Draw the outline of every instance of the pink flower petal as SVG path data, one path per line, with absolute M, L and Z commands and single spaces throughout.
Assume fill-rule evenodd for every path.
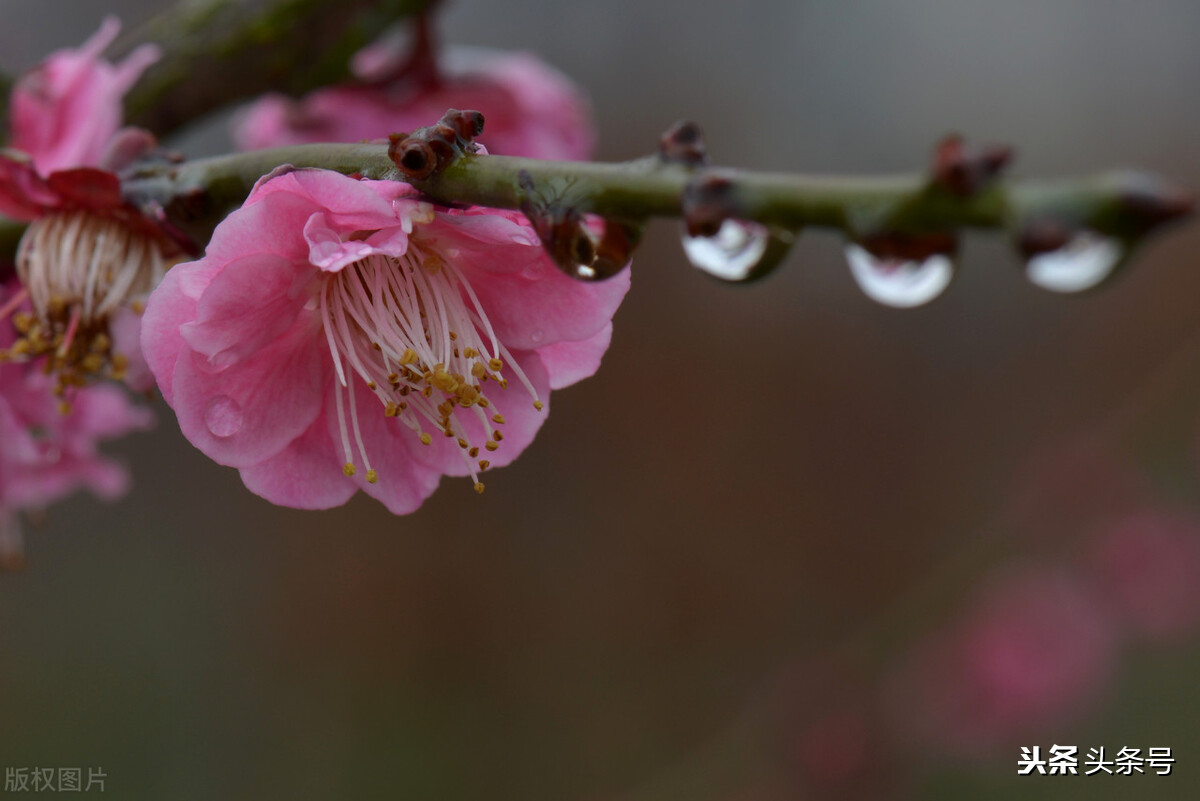
M 255 254 L 231 261 L 211 282 L 198 302 L 195 320 L 180 326 L 180 334 L 193 350 L 207 357 L 213 366 L 218 368 L 243 359 L 268 345 L 292 326 L 308 297 L 306 293 L 317 277 L 309 270 L 297 269 L 295 262 L 272 254 Z
M 519 260 L 503 258 L 514 249 L 494 248 L 495 254 L 490 260 L 483 255 L 464 250 L 456 263 L 468 278 L 488 313 L 489 319 L 499 336 L 514 349 L 535 349 L 555 342 L 584 340 L 593 336 L 610 322 L 630 286 L 630 270 L 626 269 L 609 279 L 597 282 L 585 282 L 570 278 L 548 264 L 536 262 L 522 272 L 514 270 L 502 271 L 501 265 L 512 266 Z M 522 253 L 524 260 L 528 266 L 528 253 Z M 544 257 L 539 248 L 537 260 Z
M 127 308 L 119 308 L 109 319 L 109 332 L 112 338 L 112 353 L 125 356 L 127 364 L 123 381 L 133 390 L 141 392 L 153 389 L 155 380 L 142 349 L 141 339 L 142 316 Z
M 560 341 L 539 349 L 538 354 L 546 368 L 549 375 L 550 388 L 557 389 L 564 388 L 595 374 L 610 343 L 612 334 L 612 326 L 611 321 L 596 334 L 582 341 Z
M 589 104 L 584 94 L 561 73 L 531 55 L 473 48 L 449 48 L 443 60 L 443 79 L 437 87 L 423 87 L 406 78 L 380 83 L 388 72 L 395 72 L 407 54 L 392 41 L 382 40 L 358 53 L 355 60 L 359 75 L 373 82 L 369 85 L 346 86 L 317 90 L 298 102 L 276 94 L 265 97 L 239 116 L 234 125 L 234 139 L 242 150 L 311 142 L 376 140 L 392 133 L 434 124 L 449 107 L 482 111 L 487 119 L 483 141 L 493 153 L 551 159 L 589 159 L 595 141 Z
M 0 213 L 21 221 L 31 221 L 42 215 L 46 209 L 59 206 L 59 199 L 56 193 L 52 191 L 31 163 L 0 155 Z
M 262 350 L 223 369 L 213 370 L 205 357 L 186 349 L 176 363 L 173 380 L 173 402 L 183 432 L 190 442 L 220 464 L 235 467 L 250 467 L 275 455 L 306 430 L 321 411 L 323 389 L 329 380 L 327 366 L 318 347 L 319 321 L 309 314 L 301 316 L 278 340 Z
M 159 50 L 153 46 L 141 46 L 118 65 L 112 65 L 100 58 L 102 51 L 115 39 L 120 27 L 116 19 L 109 16 L 94 36 L 78 50 L 62 50 L 53 54 L 35 69 L 19 78 L 13 92 L 11 107 L 14 147 L 31 155 L 38 170 L 44 174 L 68 167 L 99 164 L 121 122 L 123 96 L 148 66 L 159 58 Z
M 299 509 L 326 509 L 342 505 L 357 491 L 356 485 L 344 476 L 337 467 L 337 449 L 327 430 L 324 413 L 318 415 L 309 428 L 273 457 L 240 470 L 241 477 L 248 489 L 272 503 Z
M 167 404 L 174 406 L 173 384 L 176 364 L 186 345 L 180 330 L 182 321 L 195 320 L 198 313 L 198 300 L 203 290 L 224 266 L 214 260 L 203 260 L 196 262 L 178 265 L 167 272 L 162 282 L 149 298 L 141 324 L 141 350 Z

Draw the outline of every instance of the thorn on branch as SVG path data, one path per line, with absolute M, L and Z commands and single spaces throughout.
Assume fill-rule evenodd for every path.
M 701 128 L 696 122 L 682 120 L 677 122 L 661 136 L 659 146 L 659 155 L 661 162 L 669 164 L 680 164 L 693 167 L 703 166 L 708 163 L 706 147 Z
M 995 145 L 979 146 L 968 144 L 961 135 L 951 134 L 942 139 L 935 148 L 931 170 L 932 183 L 956 196 L 965 197 L 976 194 L 997 178 L 1012 159 L 1014 149 L 1005 145 Z
M 478 111 L 449 109 L 437 124 L 420 128 L 408 134 L 394 133 L 389 136 L 388 156 L 409 181 L 423 181 L 435 176 L 461 156 L 476 153 L 479 147 L 473 140 L 483 132 L 484 116 Z

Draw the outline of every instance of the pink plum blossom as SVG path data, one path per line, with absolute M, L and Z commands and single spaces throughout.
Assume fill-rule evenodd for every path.
M 378 76 L 395 75 L 399 52 L 387 41 L 360 51 L 353 64 L 362 83 L 317 90 L 297 102 L 281 95 L 267 95 L 245 110 L 234 126 L 234 139 L 242 150 L 315 142 L 350 142 L 385 138 L 390 133 L 411 131 L 439 119 L 449 107 L 481 110 L 487 120 L 487 131 L 481 140 L 491 154 L 575 160 L 588 159 L 595 144 L 589 106 L 581 91 L 562 74 L 530 54 L 467 48 L 450 48 L 443 56 L 439 78 L 431 84 L 407 74 L 392 78 Z
M 115 172 L 154 146 L 153 136 L 136 128 L 120 129 L 122 97 L 149 64 L 158 58 L 157 47 L 141 46 L 116 66 L 99 57 L 120 30 L 115 18 L 107 18 L 101 28 L 81 49 L 59 51 L 17 81 L 12 97 L 13 149 L 0 156 L 0 213 L 30 223 L 18 249 L 15 269 L 32 303 L 39 323 L 22 331 L 16 352 L 26 355 L 46 355 L 64 387 L 81 382 L 86 374 L 102 373 L 145 387 L 149 376 L 140 359 L 137 313 L 141 303 L 182 247 L 172 234 L 123 199 Z
M 481 492 L 480 472 L 509 463 L 527 447 L 546 417 L 550 392 L 592 374 L 609 342 L 612 316 L 629 286 L 628 271 L 602 284 L 581 283 L 566 277 L 551 264 L 529 222 L 519 213 L 478 208 L 446 209 L 421 201 L 412 188 L 400 183 L 360 180 L 329 171 L 280 169 L 258 182 L 245 203 L 218 226 L 203 259 L 173 268 L 150 299 L 143 323 L 143 350 L 164 397 L 175 410 L 185 437 L 218 463 L 239 468 L 246 487 L 274 503 L 303 509 L 339 506 L 360 488 L 398 514 L 413 511 L 433 491 L 442 475 L 470 475 Z
M 1098 594 L 1085 582 L 1066 572 L 1027 569 L 998 575 L 957 622 L 919 644 L 894 676 L 891 685 L 898 726 L 919 742 L 959 756 L 980 756 L 1055 732 L 1082 713 L 1110 679 L 1116 663 L 1118 634 Z
M 159 49 L 151 44 L 136 48 L 121 64 L 111 64 L 100 57 L 117 36 L 121 26 L 115 17 L 107 17 L 97 32 L 79 50 L 58 50 L 36 68 L 20 77 L 14 87 L 11 102 L 12 135 L 11 146 L 29 155 L 40 174 L 71 167 L 101 165 L 118 137 L 122 116 L 122 99 L 147 67 L 159 58 Z
M 52 378 L 44 373 L 41 362 L 0 362 L 0 563 L 11 564 L 20 560 L 19 512 L 42 508 L 80 489 L 87 489 L 102 499 L 113 500 L 126 493 L 130 479 L 124 467 L 100 454 L 97 443 L 150 427 L 152 420 L 150 410 L 133 405 L 120 388 L 112 385 L 91 386 L 75 390 L 69 410 L 64 415 Z M 0 310 L 19 302 L 18 288 L 12 284 L 0 287 Z M 14 337 L 10 326 L 0 326 L 0 348 L 10 346 Z

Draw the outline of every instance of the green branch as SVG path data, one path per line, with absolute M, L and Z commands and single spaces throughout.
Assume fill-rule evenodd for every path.
M 974 229 L 1009 229 L 1016 235 L 1028 221 L 1050 221 L 1067 227 L 1085 227 L 1132 244 L 1158 224 L 1190 212 L 1191 196 L 1148 174 L 1123 172 L 1059 181 L 994 181 L 969 194 L 958 194 L 921 175 L 870 177 L 819 177 L 685 166 L 651 158 L 622 163 L 561 162 L 499 156 L 463 155 L 426 180 L 410 182 L 435 201 L 510 209 L 528 208 L 530 201 L 543 208 L 567 208 L 612 219 L 640 222 L 653 217 L 681 218 L 690 215 L 687 198 L 690 188 L 716 175 L 729 189 L 725 201 L 728 216 L 794 231 L 807 227 L 834 229 L 855 240 L 881 235 L 911 238 Z M 279 164 L 323 168 L 376 179 L 404 179 L 383 145 L 320 144 L 289 147 L 212 158 L 146 170 L 126 181 L 127 195 L 138 204 L 165 207 L 170 219 L 203 243 L 228 212 L 240 204 L 258 178 Z

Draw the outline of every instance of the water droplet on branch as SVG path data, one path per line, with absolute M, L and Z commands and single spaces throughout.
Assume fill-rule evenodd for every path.
M 761 224 L 726 218 L 713 236 L 694 236 L 689 234 L 685 224 L 682 236 L 682 243 L 686 256 L 693 266 L 720 280 L 730 282 L 743 282 L 763 277 L 782 261 L 794 240 L 794 235 L 791 231 L 775 230 Z
M 896 308 L 911 308 L 930 302 L 944 292 L 954 278 L 956 263 L 950 254 L 937 253 L 927 256 L 922 260 L 878 257 L 857 243 L 849 243 L 844 250 L 852 275 L 862 291 L 872 300 Z
M 1033 284 L 1049 291 L 1064 293 L 1081 292 L 1097 286 L 1112 274 L 1124 255 L 1124 250 L 1119 241 L 1090 230 L 1077 232 L 1064 246 L 1054 250 L 1038 253 L 1028 258 L 1026 265 L 1026 275 Z
M 566 275 L 582 281 L 597 281 L 613 277 L 628 265 L 644 231 L 645 221 L 618 220 L 586 214 L 548 187 L 537 188 L 529 171 L 522 170 L 519 175 L 519 183 L 523 196 L 520 207 L 533 226 L 534 230 L 554 264 Z

